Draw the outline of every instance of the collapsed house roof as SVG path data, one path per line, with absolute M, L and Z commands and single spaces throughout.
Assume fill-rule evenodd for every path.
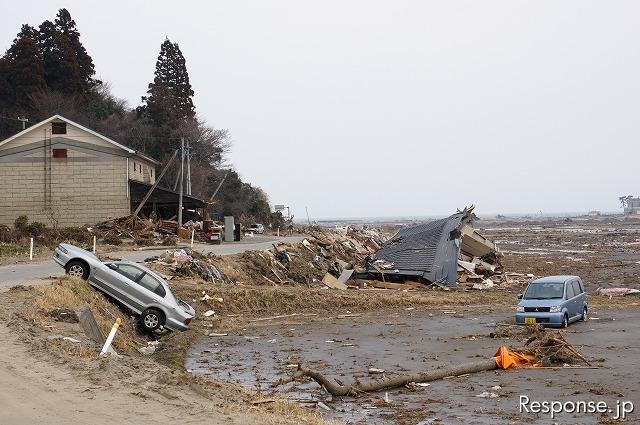
M 494 243 L 481 235 L 473 229 L 473 221 L 478 218 L 473 214 L 473 205 L 446 218 L 401 229 L 375 253 L 367 264 L 367 272 L 370 274 L 401 277 L 405 279 L 423 279 L 429 282 L 439 282 L 454 285 L 456 281 L 459 258 L 467 259 L 478 257 L 491 262 L 495 259 L 496 247 Z

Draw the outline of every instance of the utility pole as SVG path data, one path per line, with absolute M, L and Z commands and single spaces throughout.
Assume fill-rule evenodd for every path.
M 181 160 L 179 190 L 178 216 L 178 229 L 182 228 L 183 210 L 182 212 L 184 186 L 183 182 L 184 174 L 184 166 L 185 154 L 184 137 L 181 140 Z
M 308 208 L 305 206 L 306 213 L 308 222 L 309 227 L 311 224 L 311 222 L 309 216 Z
M 187 195 L 191 196 L 192 194 L 191 179 L 191 174 L 190 159 L 191 155 L 190 148 L 190 142 L 187 142 Z
M 24 117 L 19 117 L 16 119 L 22 122 L 22 128 L 23 130 L 26 129 L 26 123 L 29 121 L 28 118 Z

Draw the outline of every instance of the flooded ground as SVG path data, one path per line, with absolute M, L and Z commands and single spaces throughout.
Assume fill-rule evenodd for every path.
M 412 311 L 382 315 L 371 314 L 353 318 L 316 317 L 251 328 L 224 336 L 208 336 L 190 351 L 186 365 L 193 373 L 242 384 L 266 395 L 286 396 L 312 409 L 320 409 L 326 416 L 350 423 L 403 424 L 474 424 L 519 423 L 547 424 L 553 422 L 548 415 L 520 414 L 518 402 L 521 394 L 533 400 L 588 401 L 605 401 L 615 408 L 616 400 L 628 400 L 640 405 L 640 361 L 640 332 L 635 325 L 640 317 L 640 310 L 592 311 L 593 321 L 571 325 L 566 339 L 596 363 L 600 369 L 529 369 L 486 372 L 432 382 L 429 386 L 397 389 L 353 397 L 330 397 L 314 382 L 288 384 L 274 389 L 270 385 L 292 370 L 299 361 L 347 384 L 353 379 L 366 380 L 380 376 L 367 374 L 369 367 L 384 369 L 386 374 L 396 374 L 483 359 L 492 356 L 500 345 L 522 346 L 522 340 L 490 337 L 498 322 L 512 322 L 512 309 L 484 307 L 445 313 L 441 311 Z M 557 419 L 558 423 L 598 424 L 614 414 L 602 416 L 595 414 L 563 414 Z M 497 396 L 477 397 L 486 392 Z M 629 423 L 639 420 L 636 412 Z

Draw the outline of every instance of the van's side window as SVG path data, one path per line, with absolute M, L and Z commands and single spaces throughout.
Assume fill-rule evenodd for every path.
M 575 296 L 573 288 L 572 282 L 570 282 L 566 284 L 567 299 L 570 299 L 574 297 Z
M 575 296 L 576 295 L 578 295 L 582 293 L 583 292 L 578 281 L 573 281 L 572 284 Z

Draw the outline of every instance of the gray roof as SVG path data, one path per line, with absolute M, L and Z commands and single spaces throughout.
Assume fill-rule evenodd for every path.
M 474 218 L 471 209 L 466 209 L 446 218 L 402 229 L 388 241 L 372 256 L 372 260 L 382 260 L 394 263 L 393 269 L 385 270 L 385 275 L 402 275 L 408 277 L 421 277 L 430 282 L 440 281 L 455 285 L 457 274 L 457 263 L 460 247 L 460 229 Z M 367 270 L 372 274 L 378 271 L 370 265 Z

